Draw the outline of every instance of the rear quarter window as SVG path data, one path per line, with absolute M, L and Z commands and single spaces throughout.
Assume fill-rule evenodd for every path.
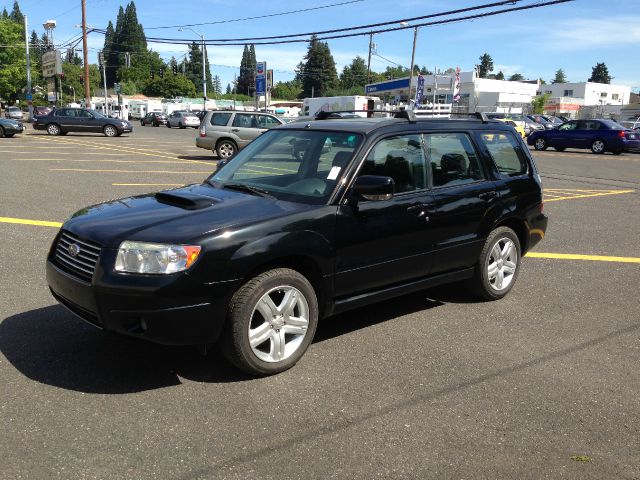
M 226 126 L 228 123 L 232 113 L 228 113 L 224 112 L 226 113 L 218 113 L 212 114 L 210 121 L 210 124 L 214 126 Z
M 497 131 L 493 132 L 484 132 L 479 135 L 481 141 L 488 151 L 499 172 L 504 175 L 510 176 L 514 176 L 526 174 L 528 170 L 528 166 L 521 148 L 520 144 L 511 133 L 502 131 Z

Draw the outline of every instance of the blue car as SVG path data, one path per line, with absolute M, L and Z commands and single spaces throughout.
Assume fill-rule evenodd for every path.
M 593 153 L 602 154 L 608 151 L 617 155 L 625 151 L 640 149 L 640 134 L 632 130 L 627 129 L 613 120 L 603 119 L 605 120 L 572 120 L 561 125 L 555 129 L 534 132 L 527 139 L 527 143 L 537 150 L 545 150 L 549 147 L 552 147 L 561 152 L 567 148 L 590 148 Z

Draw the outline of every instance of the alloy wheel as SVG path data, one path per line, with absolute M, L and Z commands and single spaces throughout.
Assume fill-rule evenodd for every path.
M 487 265 L 487 277 L 492 288 L 497 291 L 501 291 L 507 289 L 513 280 L 515 275 L 518 261 L 518 257 L 517 249 L 513 241 L 507 237 L 501 237 L 494 245 L 488 258 Z

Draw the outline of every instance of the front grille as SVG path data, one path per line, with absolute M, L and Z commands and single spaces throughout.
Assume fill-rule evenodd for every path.
M 100 245 L 86 240 L 82 240 L 76 236 L 66 231 L 63 231 L 58 241 L 55 251 L 55 264 L 62 270 L 80 279 L 90 283 L 92 279 L 101 251 Z M 73 256 L 72 252 L 77 250 L 77 254 Z

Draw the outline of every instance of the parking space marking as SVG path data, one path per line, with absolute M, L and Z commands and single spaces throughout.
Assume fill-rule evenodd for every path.
M 108 159 L 77 159 L 55 158 L 40 158 L 36 159 L 12 159 L 10 160 L 19 162 L 24 161 L 36 161 L 59 162 L 94 163 L 119 163 L 142 164 L 169 164 L 174 165 L 179 162 L 164 160 L 130 160 Z
M 585 198 L 632 193 L 636 191 L 632 189 L 622 190 L 595 190 L 573 189 L 544 189 L 544 203 L 558 201 Z
M 157 183 L 113 183 L 112 186 L 158 186 L 162 187 L 164 186 L 175 187 L 179 187 L 184 185 L 182 184 L 173 184 L 169 183 L 165 184 Z
M 122 145 L 117 146 L 106 146 L 66 139 L 51 139 L 53 142 L 60 143 L 74 144 L 101 150 L 114 150 L 114 151 L 134 153 L 140 155 L 173 159 L 182 163 L 194 163 L 211 165 L 210 162 L 205 161 L 182 159 L 174 155 L 167 155 L 163 152 L 155 152 L 151 150 L 144 150 L 136 149 Z
M 556 259 L 561 260 L 572 260 L 595 261 L 607 262 L 628 263 L 636 263 L 640 264 L 640 258 L 634 257 L 603 256 L 597 255 L 569 254 L 554 253 L 534 252 L 528 252 L 525 256 L 529 258 Z
M 106 173 L 153 173 L 176 174 L 191 174 L 208 175 L 212 173 L 209 171 L 204 172 L 172 171 L 150 170 L 127 170 L 105 169 L 83 169 L 61 168 L 53 168 L 48 171 L 60 171 L 83 172 L 88 172 L 95 173 L 93 172 Z
M 29 225 L 39 226 L 54 227 L 59 228 L 63 223 L 57 222 L 43 221 L 24 219 L 18 218 L 4 217 L 0 217 L 0 223 L 22 224 Z

